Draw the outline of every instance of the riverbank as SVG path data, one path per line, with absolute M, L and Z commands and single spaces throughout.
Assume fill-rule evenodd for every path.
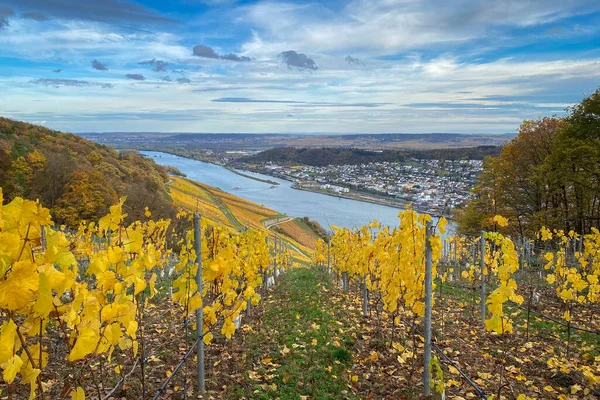
M 210 158 L 199 157 L 187 154 L 180 153 L 171 149 L 156 148 L 156 149 L 148 148 L 150 149 L 136 150 L 139 151 L 151 151 L 160 152 L 188 159 L 204 162 L 219 166 L 225 168 L 231 172 L 246 178 L 250 179 L 275 186 L 279 186 L 279 183 L 274 181 L 263 179 L 242 173 L 234 168 L 222 163 L 217 162 Z
M 345 227 L 349 228 L 366 225 L 376 220 L 387 226 L 398 226 L 398 211 L 405 205 L 381 205 L 373 201 L 361 201 L 365 198 L 357 199 L 349 199 L 327 195 L 310 191 L 297 190 L 292 188 L 292 183 L 273 177 L 280 185 L 272 188 L 268 185 L 236 174 L 221 166 L 165 153 L 149 152 L 143 152 L 148 156 L 152 157 L 158 164 L 175 166 L 188 175 L 189 179 L 205 183 L 214 187 L 220 187 L 230 194 L 294 217 L 305 217 L 318 222 L 325 229 L 331 226 Z M 271 176 L 247 173 L 263 179 L 270 179 Z
M 385 206 L 395 208 L 405 208 L 408 203 L 404 203 L 389 201 L 368 197 L 358 193 L 334 193 L 324 190 L 302 186 L 295 184 L 291 186 L 293 189 L 317 193 L 333 197 L 343 198 L 358 201 L 366 202 Z
M 375 195 L 359 192 L 341 193 L 339 194 L 315 188 L 309 188 L 298 185 L 288 176 L 281 174 L 271 174 L 262 170 L 250 171 L 251 172 L 272 176 L 275 178 L 286 180 L 294 183 L 291 188 L 310 192 L 322 194 L 333 197 L 339 197 L 352 200 L 365 202 L 393 208 L 402 209 L 411 204 L 410 202 L 394 199 L 386 199 Z M 274 186 L 279 186 L 278 182 L 273 181 L 246 174 L 228 165 L 197 157 L 183 155 L 173 151 L 169 151 L 159 150 L 162 152 L 184 158 L 210 163 L 224 168 L 237 175 L 260 182 L 270 184 Z M 432 213 L 431 210 L 421 209 L 412 205 L 414 210 L 424 213 Z M 448 219 L 449 215 L 444 216 Z
M 411 203 L 405 201 L 395 200 L 389 200 L 381 198 L 373 197 L 370 195 L 354 192 L 346 193 L 333 193 L 323 190 L 305 187 L 294 184 L 292 187 L 293 189 L 311 192 L 329 196 L 370 203 L 384 206 L 399 209 L 404 209 L 408 206 L 411 206 L 417 212 L 431 214 L 438 216 L 440 215 L 431 210 L 427 210 L 416 207 Z M 451 215 L 443 215 L 447 220 L 451 220 Z
M 421 207 L 417 207 L 411 202 L 393 197 L 388 197 L 371 193 L 363 192 L 354 190 L 354 191 L 347 193 L 333 193 L 329 191 L 320 189 L 312 186 L 308 187 L 299 185 L 294 179 L 284 174 L 274 173 L 260 169 L 246 168 L 251 171 L 258 174 L 271 176 L 279 179 L 286 180 L 293 183 L 291 186 L 292 189 L 321 194 L 329 196 L 364 202 L 399 209 L 403 209 L 409 205 L 415 210 L 421 213 L 425 213 L 438 216 L 440 215 L 444 216 L 447 220 L 451 220 L 451 214 L 447 213 L 441 213 L 437 210 L 425 209 Z
M 222 166 L 231 172 L 246 178 L 265 183 L 270 184 L 274 186 L 278 186 L 279 184 L 280 183 L 274 181 L 263 179 L 249 175 L 243 173 L 233 168 L 226 165 L 214 164 Z

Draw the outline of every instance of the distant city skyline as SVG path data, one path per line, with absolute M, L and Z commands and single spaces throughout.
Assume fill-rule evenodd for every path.
M 437 132 L 513 134 L 523 120 L 559 114 L 600 87 L 600 4 L 597 0 L 459 1 L 427 0 L 276 1 L 196 0 L 159 1 L 97 0 L 0 0 L 0 116 L 41 124 L 54 129 L 76 132 L 353 133 Z

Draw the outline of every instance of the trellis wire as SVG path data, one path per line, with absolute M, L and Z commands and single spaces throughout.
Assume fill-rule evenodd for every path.
M 454 361 L 451 360 L 435 342 L 431 341 L 432 348 L 442 355 L 445 360 L 451 365 L 458 370 L 459 374 L 466 380 L 468 384 L 474 388 L 480 398 L 487 400 L 488 399 L 488 395 L 461 370 Z M 415 324 L 407 321 L 403 319 L 400 320 L 406 325 L 410 327 L 414 331 L 419 334 L 423 336 L 423 333 L 417 328 Z
M 193 353 L 195 349 L 199 342 L 203 340 L 203 336 L 197 338 L 193 345 L 190 348 L 186 354 L 182 359 L 177 365 L 167 379 L 163 383 L 154 396 L 151 400 L 157 400 L 164 392 L 166 388 L 172 379 Z

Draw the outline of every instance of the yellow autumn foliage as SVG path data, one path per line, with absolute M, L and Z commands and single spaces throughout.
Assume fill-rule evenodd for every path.
M 2 191 L 0 187 L 0 313 L 7 317 L 0 327 L 0 367 L 4 380 L 30 386 L 30 400 L 35 397 L 41 385 L 48 385 L 42 379 L 42 372 L 50 358 L 60 355 L 39 344 L 46 332 L 47 325 L 51 323 L 65 335 L 68 351 L 63 361 L 69 363 L 89 362 L 92 357 L 104 356 L 109 363 L 114 350 L 137 357 L 141 309 L 158 292 L 157 279 L 159 274 L 163 275 L 171 251 L 166 249 L 166 236 L 170 220 L 135 222 L 128 226 L 124 224 L 126 199 L 122 197 L 98 223 L 81 223 L 76 231 L 68 231 L 63 227 L 54 227 L 49 211 L 37 202 L 16 198 L 8 204 L 2 204 Z M 235 320 L 249 303 L 256 304 L 259 298 L 256 290 L 273 262 L 265 231 L 249 231 L 234 235 L 230 229 L 204 224 L 202 250 L 207 259 L 203 274 L 205 290 L 212 289 L 212 308 L 207 308 L 208 321 L 207 332 L 222 323 L 222 333 L 229 338 L 235 330 Z M 202 301 L 195 284 L 195 254 L 192 249 L 193 239 L 187 245 L 183 245 L 176 271 L 174 287 L 178 301 L 189 304 L 190 315 L 201 305 Z M 282 271 L 291 264 L 288 252 L 282 251 L 276 256 Z M 78 388 L 71 392 L 72 399 L 85 399 L 84 389 Z M 145 208 L 145 218 L 151 218 L 151 211 Z

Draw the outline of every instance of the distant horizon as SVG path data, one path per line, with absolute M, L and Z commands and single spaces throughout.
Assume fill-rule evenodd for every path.
M 287 135 L 310 136 L 341 136 L 372 135 L 472 135 L 495 136 L 516 136 L 517 132 L 493 133 L 482 133 L 474 132 L 470 133 L 466 132 L 462 133 L 458 132 L 358 132 L 354 133 L 328 132 L 244 132 L 172 132 L 150 131 L 85 131 L 79 132 L 69 131 L 69 133 L 78 134 L 133 134 L 137 135 L 150 134 L 175 135 L 263 135 Z

